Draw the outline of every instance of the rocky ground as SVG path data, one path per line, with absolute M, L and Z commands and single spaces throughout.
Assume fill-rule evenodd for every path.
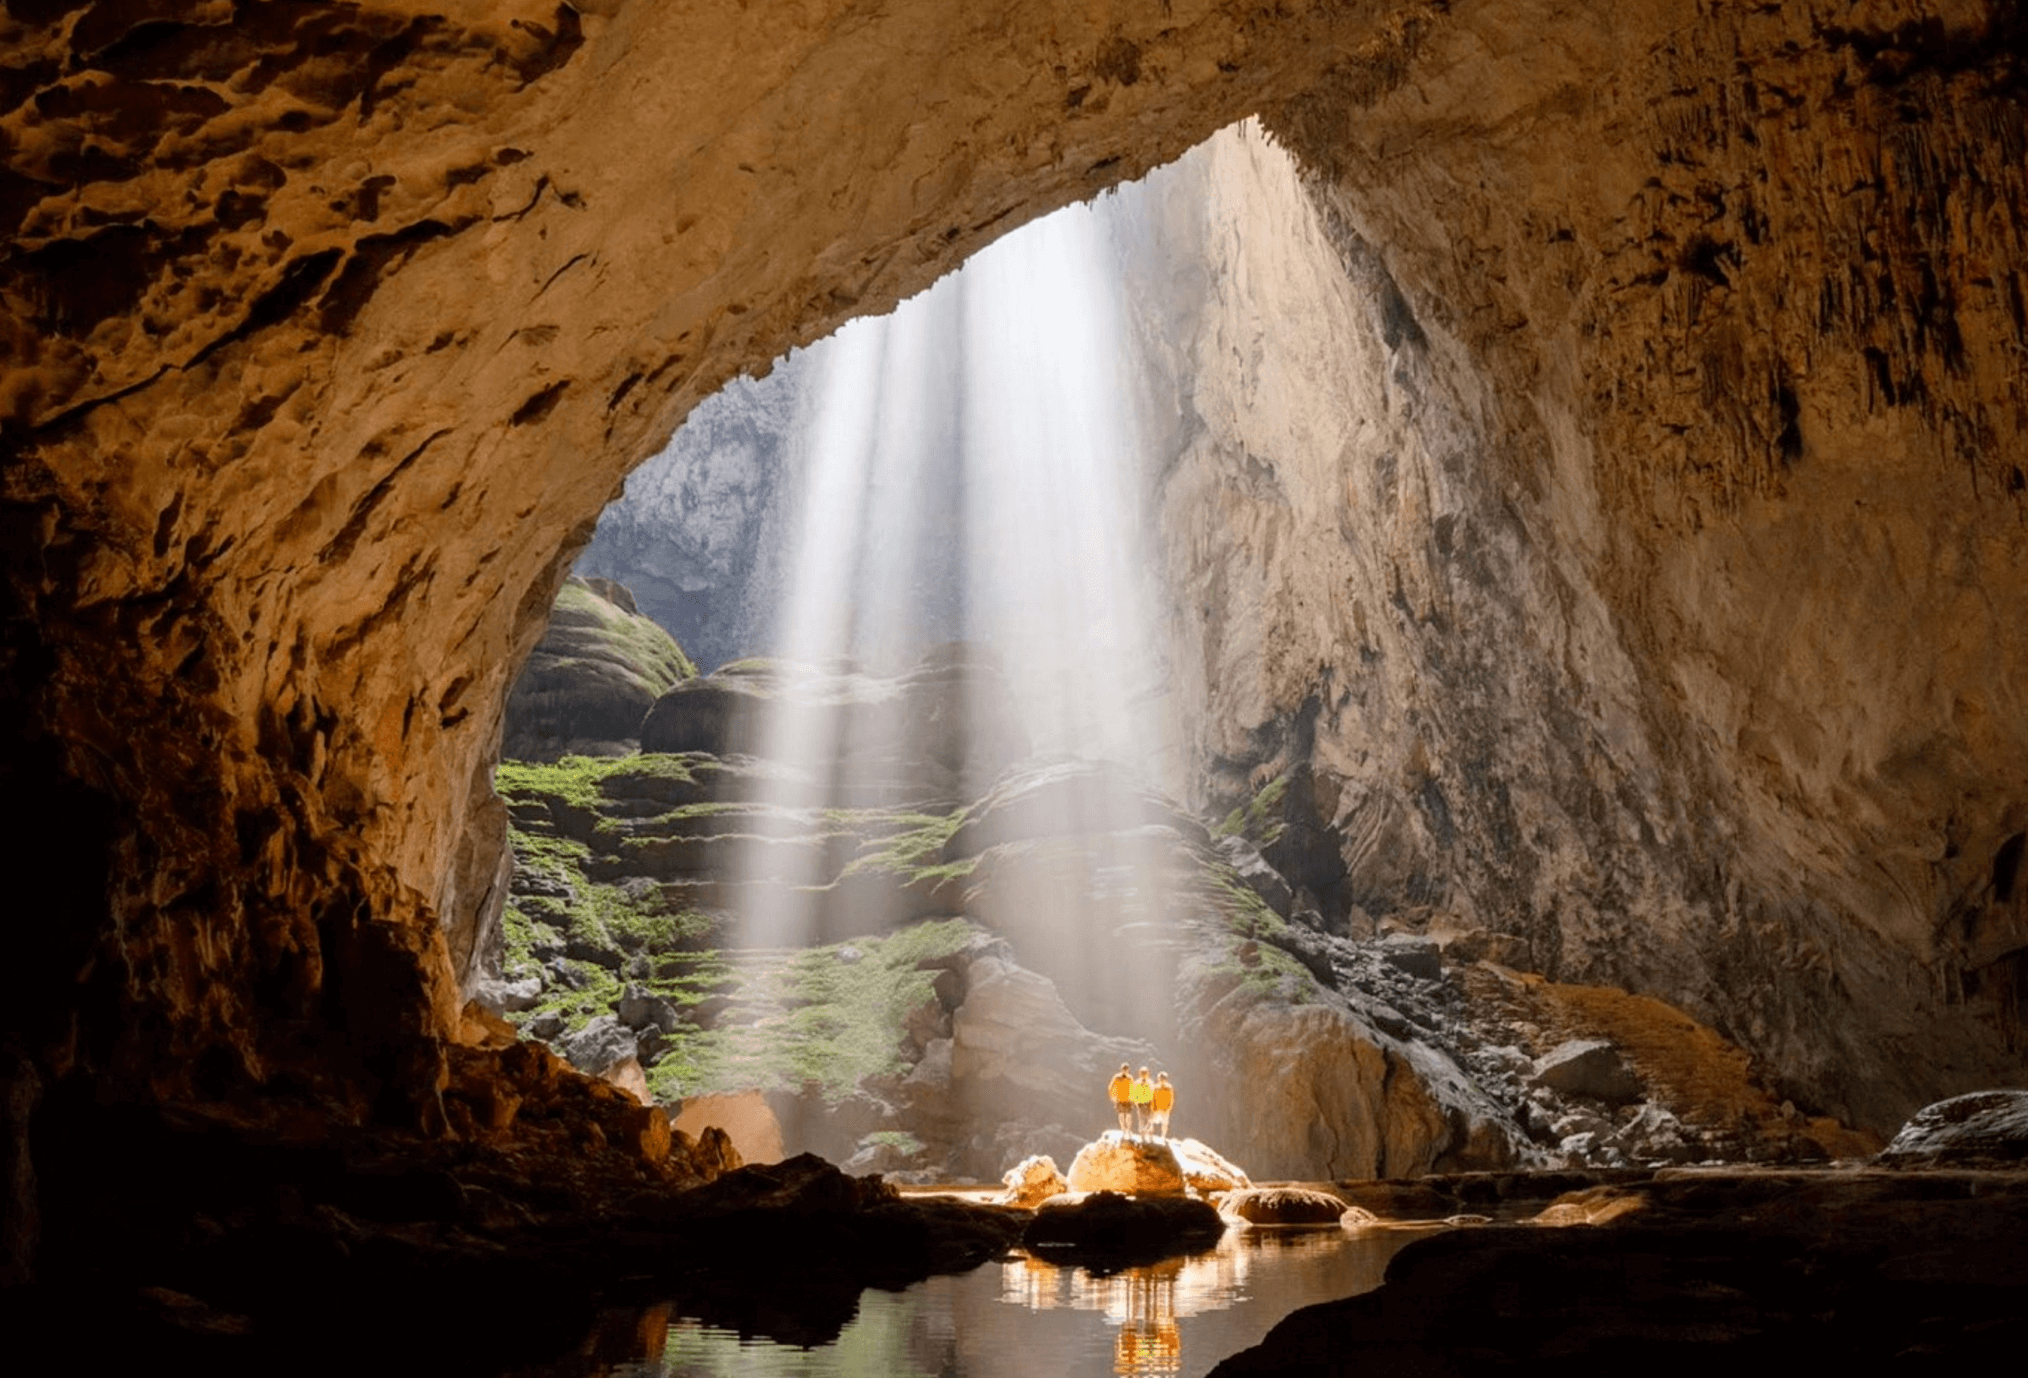
M 643 714 L 637 754 L 501 766 L 516 862 L 485 1004 L 583 1070 L 671 1108 L 727 1095 L 772 1143 L 906 1181 L 992 1180 L 1030 1153 L 1069 1158 L 1110 1116 L 1100 1087 L 1120 1061 L 1168 1066 L 1183 1087 L 1177 1122 L 1273 1179 L 1397 1177 L 1442 1169 L 1824 1160 L 1869 1152 L 1879 1144 L 1781 1101 L 1749 1058 L 1717 1033 L 1663 1003 L 1531 975 L 1527 946 L 1424 906 L 1324 920 L 1306 890 L 1301 778 L 1277 777 L 1222 821 L 1199 820 L 1108 766 L 1030 758 L 992 661 L 952 645 L 897 678 L 747 661 L 672 686 Z M 782 760 L 797 739 L 829 742 L 832 766 L 817 771 Z

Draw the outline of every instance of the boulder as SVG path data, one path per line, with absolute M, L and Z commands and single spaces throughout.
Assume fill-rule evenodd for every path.
M 1138 1041 L 1104 1038 L 1086 1029 L 1069 1010 L 1049 979 L 995 955 L 978 958 L 969 968 L 969 990 L 952 1018 L 950 1074 L 954 1093 L 976 1104 L 990 1104 L 1007 1117 L 1054 1118 L 1065 1104 L 1102 1103 L 1102 1087 L 1121 1061 L 1141 1063 L 1153 1060 L 1152 1049 Z
M 640 986 L 630 983 L 615 1008 L 618 1021 L 631 1030 L 640 1031 L 653 1028 L 665 1035 L 674 1033 L 680 1022 L 679 1013 L 670 1002 L 645 990 Z
M 1104 1191 L 1084 1196 L 1070 1195 L 1041 1203 L 1023 1235 L 1023 1245 L 1033 1250 L 1063 1250 L 1077 1256 L 1122 1263 L 1147 1262 L 1212 1246 L 1223 1232 L 1227 1224 L 1214 1207 L 1198 1199 L 1178 1197 L 1131 1197 Z
M 591 1020 L 580 1029 L 555 1040 L 556 1049 L 575 1068 L 590 1075 L 602 1077 L 619 1063 L 637 1058 L 638 1045 L 634 1034 L 613 1015 L 601 1015 Z
M 496 1015 L 524 1012 L 533 1008 L 540 999 L 543 987 L 539 977 L 533 975 L 512 981 L 500 978 L 483 978 L 474 983 L 470 993 L 471 997 Z
M 2028 1160 L 2028 1090 L 2004 1089 L 1968 1093 L 1928 1105 L 1911 1117 L 1879 1155 L 1878 1162 L 1891 1167 L 1944 1167 L 2017 1166 Z
M 1242 1156 L 1254 1174 L 1283 1181 L 1407 1177 L 1438 1171 L 1504 1168 L 1519 1157 L 1520 1130 L 1510 1111 L 1497 1104 L 1443 1049 L 1383 1031 L 1339 998 L 1235 984 L 1214 965 L 1185 959 L 1183 1040 L 1209 1052 L 1207 1075 L 1189 1089 L 1189 1122 Z
M 701 1148 L 715 1139 L 725 1141 L 727 1151 L 739 1162 L 762 1164 L 779 1162 L 785 1157 L 781 1127 L 763 1094 L 755 1090 L 686 1098 L 676 1110 L 672 1127 L 696 1140 Z
M 1545 1087 L 1564 1094 L 1585 1096 L 1613 1104 L 1625 1104 L 1641 1099 L 1643 1086 L 1611 1043 L 1600 1040 L 1569 1040 L 1537 1061 L 1528 1085 Z
M 557 594 L 547 631 L 515 683 L 506 708 L 502 752 L 510 760 L 553 761 L 566 754 L 619 755 L 631 750 L 645 715 L 663 693 L 696 672 L 674 640 L 651 620 L 636 613 L 629 591 L 610 580 L 570 577 Z
M 1391 934 L 1382 940 L 1379 946 L 1382 959 L 1400 971 L 1417 978 L 1433 981 L 1442 977 L 1442 961 L 1441 950 L 1437 942 L 1427 937 L 1408 934 Z
M 1228 1193 L 1219 1204 L 1224 1215 L 1258 1225 L 1337 1225 L 1348 1210 L 1346 1203 L 1328 1192 L 1302 1187 L 1269 1187 L 1236 1190 Z
M 1182 1167 L 1186 1185 L 1192 1190 L 1204 1194 L 1247 1188 L 1252 1184 L 1246 1172 L 1203 1143 L 1194 1139 L 1167 1140 Z
M 1053 1158 L 1045 1155 L 1036 1155 L 1024 1159 L 1005 1174 L 1002 1180 L 1006 1189 L 995 1200 L 1001 1204 L 1031 1209 L 1068 1190 L 1067 1182 Z
M 1169 1141 L 1111 1130 L 1079 1151 L 1067 1175 L 1070 1190 L 1077 1192 L 1111 1192 L 1134 1196 L 1181 1195 L 1187 1190 L 1184 1169 Z

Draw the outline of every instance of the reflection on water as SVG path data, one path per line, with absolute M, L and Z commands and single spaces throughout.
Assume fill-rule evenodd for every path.
M 681 1304 L 647 1313 L 634 1328 L 633 1359 L 605 1368 L 615 1378 L 1020 1378 L 1046 1373 L 1078 1378 L 1202 1375 L 1229 1355 L 1257 1343 L 1273 1324 L 1299 1307 L 1378 1287 L 1387 1261 L 1412 1235 L 1402 1232 L 1233 1230 L 1210 1252 L 1104 1275 L 1019 1253 L 964 1275 L 931 1279 L 900 1292 L 866 1291 L 856 1316 L 834 1343 L 808 1348 L 751 1338 L 681 1317 Z

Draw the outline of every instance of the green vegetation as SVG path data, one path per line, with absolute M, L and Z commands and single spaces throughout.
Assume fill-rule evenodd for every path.
M 843 870 L 842 877 L 866 873 L 897 875 L 906 883 L 925 882 L 934 883 L 943 878 L 969 875 L 978 863 L 976 856 L 945 863 L 942 858 L 944 848 L 965 819 L 963 810 L 946 815 L 887 812 L 832 810 L 826 815 L 839 823 L 855 824 L 876 835 Z M 878 837 L 878 829 L 889 825 L 894 829 L 884 837 Z
M 739 960 L 736 986 L 709 1029 L 682 1028 L 649 1072 L 650 1089 L 661 1099 L 738 1089 L 787 1090 L 816 1087 L 831 1104 L 851 1096 L 866 1078 L 901 1073 L 905 1068 L 903 1046 L 906 1017 L 934 997 L 934 970 L 923 967 L 962 948 L 979 930 L 962 919 L 926 922 L 883 936 L 786 953 L 724 955 Z
M 551 764 L 504 760 L 495 768 L 495 790 L 511 805 L 534 806 L 556 801 L 581 809 L 594 809 L 616 797 L 607 784 L 620 780 L 658 782 L 703 790 L 710 773 L 722 768 L 716 759 L 702 753 L 599 757 L 567 756 Z M 708 811 L 731 806 L 700 803 L 687 806 Z M 645 788 L 628 792 L 647 794 Z
M 1290 780 L 1289 774 L 1285 773 L 1268 783 L 1250 801 L 1233 809 L 1213 830 L 1216 836 L 1242 835 L 1261 848 L 1272 846 L 1281 836 L 1285 826 L 1281 814 L 1281 808 Z
M 568 580 L 559 591 L 552 610 L 552 623 L 571 625 L 596 624 L 602 635 L 615 644 L 627 661 L 660 681 L 659 688 L 666 689 L 681 681 L 697 677 L 698 669 L 676 641 L 664 629 L 643 615 L 630 614 L 605 599 L 579 579 Z M 568 663 L 567 657 L 558 663 Z
M 1222 959 L 1208 968 L 1209 972 L 1231 974 L 1243 988 L 1261 998 L 1291 1005 L 1309 1004 L 1320 996 L 1315 976 L 1277 943 L 1291 932 L 1289 923 L 1276 913 L 1226 864 L 1221 861 L 1208 869 L 1212 903 L 1226 931 Z

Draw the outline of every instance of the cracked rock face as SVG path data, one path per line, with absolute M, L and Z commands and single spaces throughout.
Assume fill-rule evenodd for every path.
M 1156 322 L 1183 390 L 1178 458 L 1163 475 L 1165 534 L 1199 774 L 1214 814 L 1288 776 L 1284 808 L 1328 922 L 1431 904 L 1521 942 L 1537 971 L 1654 992 L 1700 1014 L 1770 1061 L 1796 1099 L 1888 1132 L 1926 1099 L 2021 1078 L 2028 943 L 2019 864 L 2028 809 L 2024 607 L 2024 309 L 2021 67 L 2002 52 L 2017 20 L 1968 5 L 1793 6 L 1682 23 L 1672 6 L 1568 7 L 1474 6 L 1402 30 L 1267 121 L 1305 175 L 1263 143 L 1222 140 L 1206 149 L 1202 221 L 1172 237 L 1207 289 Z
M 1196 414 L 1231 418 L 1168 482 L 1173 584 L 1200 637 L 1192 667 L 1200 757 L 1234 794 L 1262 767 L 1309 763 L 1312 813 L 1343 830 L 1344 902 L 1407 896 L 1526 939 L 1547 971 L 1668 994 L 1774 1061 L 1802 1097 L 1884 1128 L 1933 1096 L 2020 1074 L 2028 921 L 2020 870 L 2028 791 L 2024 704 L 2023 125 L 2018 18 L 1972 0 L 1785 6 L 1698 16 L 1652 4 L 1036 4 L 1011 17 L 936 3 L 815 4 L 757 25 L 731 8 L 537 0 L 336 4 L 35 0 L 1 18 L 0 297 L 1 783 L 36 807 L 6 842 L 25 930 L 1 980 L 10 1141 L 82 1097 L 217 1101 L 284 1084 L 338 1116 L 440 1129 L 458 1001 L 443 926 L 490 903 L 498 852 L 472 842 L 508 682 L 603 501 L 702 395 L 855 314 L 881 310 L 1024 219 L 1146 170 L 1254 109 L 1313 174 L 1287 225 L 1340 260 L 1304 309 L 1324 325 L 1334 293 L 1350 321 L 1297 378 L 1248 364 L 1272 323 L 1215 298 L 1200 324 L 1241 366 L 1207 379 Z

